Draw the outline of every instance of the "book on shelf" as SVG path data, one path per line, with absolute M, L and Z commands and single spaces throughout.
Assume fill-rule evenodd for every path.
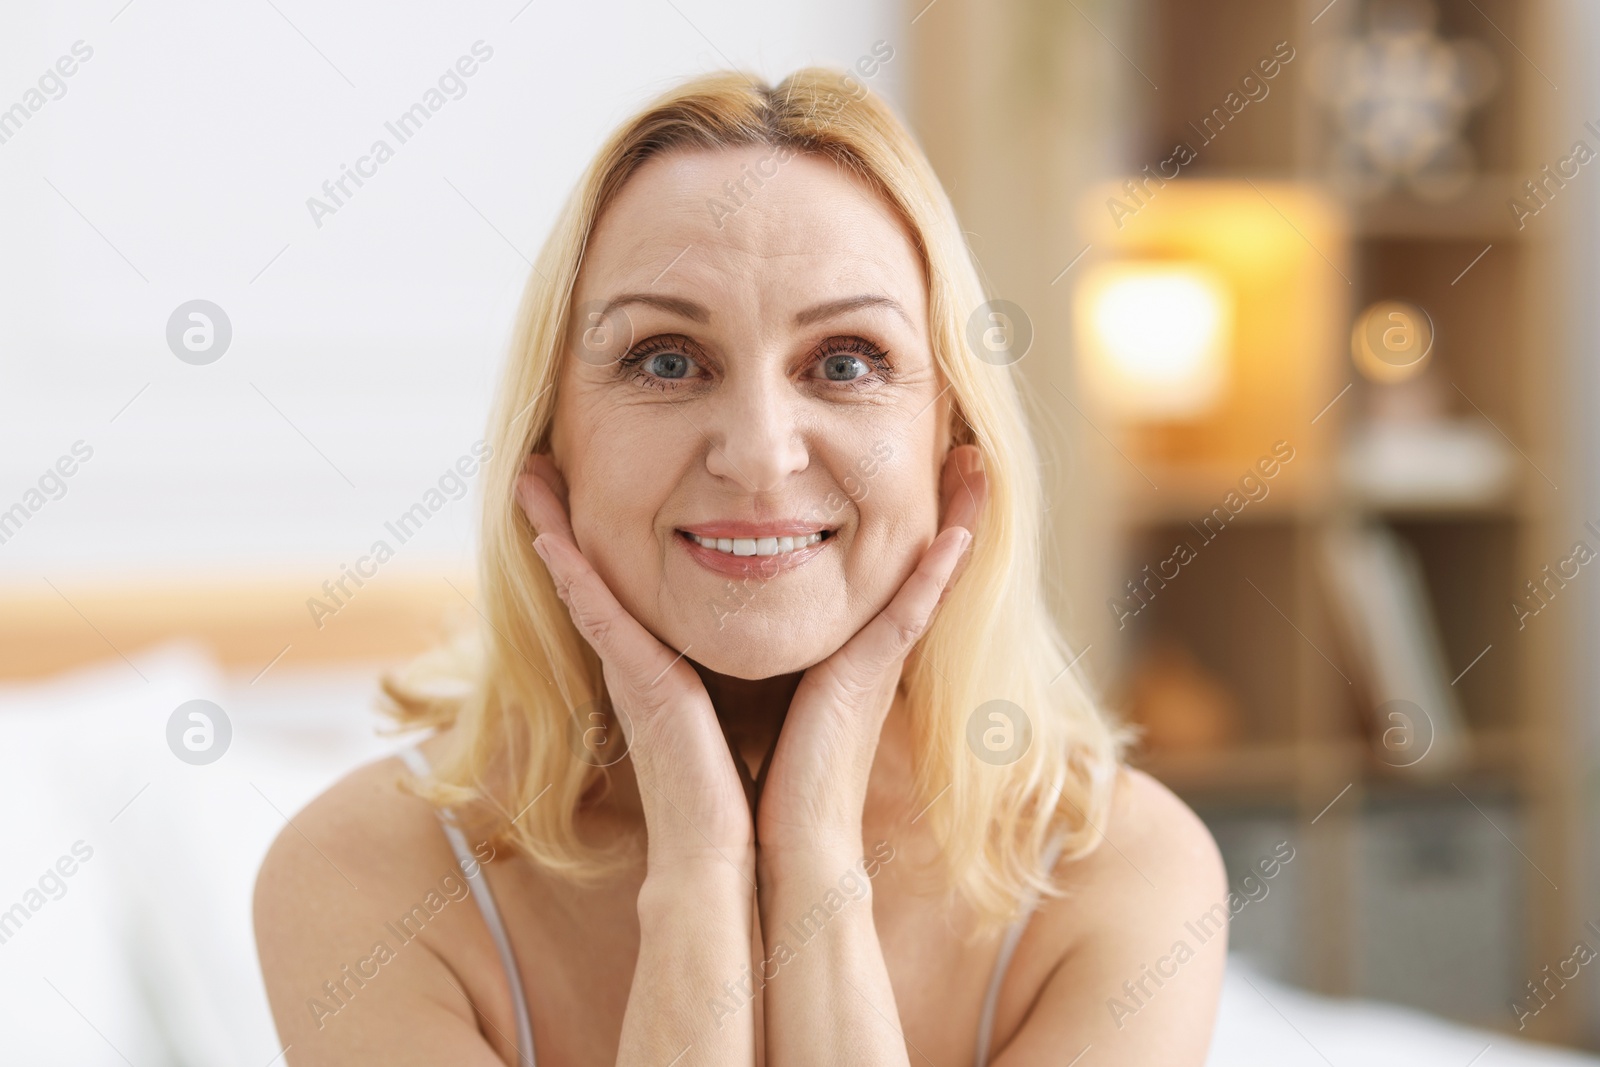
M 1468 755 L 1470 739 L 1451 679 L 1419 562 L 1414 551 L 1386 525 L 1372 523 L 1336 526 L 1323 533 L 1320 548 L 1322 572 L 1344 645 L 1355 661 L 1372 720 L 1375 755 L 1385 765 L 1419 776 L 1436 776 L 1459 769 Z

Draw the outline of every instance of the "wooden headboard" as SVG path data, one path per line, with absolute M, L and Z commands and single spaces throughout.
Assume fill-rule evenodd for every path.
M 173 639 L 189 638 L 205 644 L 226 668 L 251 674 L 288 665 L 348 660 L 400 662 L 442 640 L 451 626 L 474 617 L 475 580 L 468 574 L 449 574 L 428 579 L 401 575 L 367 582 L 330 615 L 314 620 L 306 599 L 315 595 L 332 605 L 319 591 L 320 577 L 288 576 L 279 579 L 217 580 L 85 586 L 56 579 L 0 587 L 0 680 L 32 680 L 94 661 L 127 657 L 136 662 L 138 651 Z

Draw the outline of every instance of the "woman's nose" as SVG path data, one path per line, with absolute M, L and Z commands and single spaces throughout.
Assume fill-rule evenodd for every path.
M 690 416 L 705 420 L 700 429 L 708 446 L 706 461 L 708 472 L 752 494 L 776 491 L 787 477 L 804 470 L 808 462 L 799 401 L 790 382 L 746 379 L 742 381 L 725 380 L 711 404 L 689 408 Z

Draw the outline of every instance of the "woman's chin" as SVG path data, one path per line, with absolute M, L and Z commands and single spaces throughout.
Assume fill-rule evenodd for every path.
M 714 630 L 691 643 L 688 653 L 697 663 L 719 674 L 729 677 L 750 680 L 758 680 L 802 671 L 825 658 L 839 646 L 823 647 L 822 643 L 796 640 L 792 638 L 775 639 L 767 635 L 733 632 L 732 621 L 721 630 Z

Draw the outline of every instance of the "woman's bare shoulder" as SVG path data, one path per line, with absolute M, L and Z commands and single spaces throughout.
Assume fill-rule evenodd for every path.
M 1221 855 L 1207 826 L 1191 808 L 1165 785 L 1144 771 L 1122 765 L 1118 772 L 1118 783 L 1106 830 L 1108 837 L 1114 836 L 1118 847 L 1147 861 L 1149 865 L 1161 871 L 1181 872 L 1203 881 L 1207 875 L 1222 876 Z
M 1119 765 L 1111 806 L 1103 824 L 1093 830 L 1095 847 L 1086 857 L 1062 862 L 1057 871 L 1060 882 L 1080 901 L 1087 897 L 1111 907 L 1170 907 L 1203 899 L 1208 901 L 1226 893 L 1226 877 L 1221 855 L 1208 828 L 1195 812 L 1166 786 L 1142 770 Z
M 1209 1039 L 1226 957 L 1226 923 L 1205 922 L 1220 902 L 1226 913 L 1227 875 L 1214 839 L 1200 818 L 1168 788 L 1141 770 L 1123 767 L 1118 770 L 1110 811 L 1095 831 L 1095 848 L 1077 859 L 1063 858 L 1054 873 L 1065 895 L 1042 905 L 1027 933 L 1017 959 L 1025 968 L 1026 1003 L 1012 1009 L 1020 1024 L 999 1063 L 1048 1062 L 1066 1047 L 1070 1054 L 1090 1044 L 1105 1063 L 1200 1063 Z M 1128 1018 L 1137 1012 L 1141 1025 L 1129 1025 Z M 1185 977 L 1179 983 L 1170 981 L 1181 970 Z
M 392 756 L 371 761 L 348 772 L 296 813 L 287 817 L 263 861 L 257 887 L 258 893 L 283 888 L 299 891 L 342 885 L 358 894 L 366 894 L 354 874 L 365 875 L 369 888 L 376 889 L 419 867 L 426 856 L 450 855 L 432 806 L 402 787 L 409 770 L 400 758 Z
M 388 756 L 353 769 L 286 821 L 262 862 L 256 881 L 253 906 L 258 954 L 280 1038 L 295 1047 L 294 1063 L 346 1063 L 353 1049 L 417 1052 L 417 1042 L 455 1062 L 498 1063 L 479 1033 L 473 1003 L 497 1000 L 496 969 L 475 965 L 495 958 L 469 899 L 469 889 L 431 805 L 402 788 L 409 771 L 401 759 Z
M 1084 854 L 1060 858 L 1053 876 L 1063 895 L 1041 902 L 1021 947 L 1041 973 L 1051 971 L 1063 960 L 1084 954 L 1090 944 L 1116 938 L 1120 930 L 1149 929 L 1152 921 L 1203 909 L 1226 896 L 1226 875 L 1221 855 L 1206 825 L 1182 799 L 1144 771 L 1119 765 L 1108 814 L 1090 830 L 1090 849 Z

